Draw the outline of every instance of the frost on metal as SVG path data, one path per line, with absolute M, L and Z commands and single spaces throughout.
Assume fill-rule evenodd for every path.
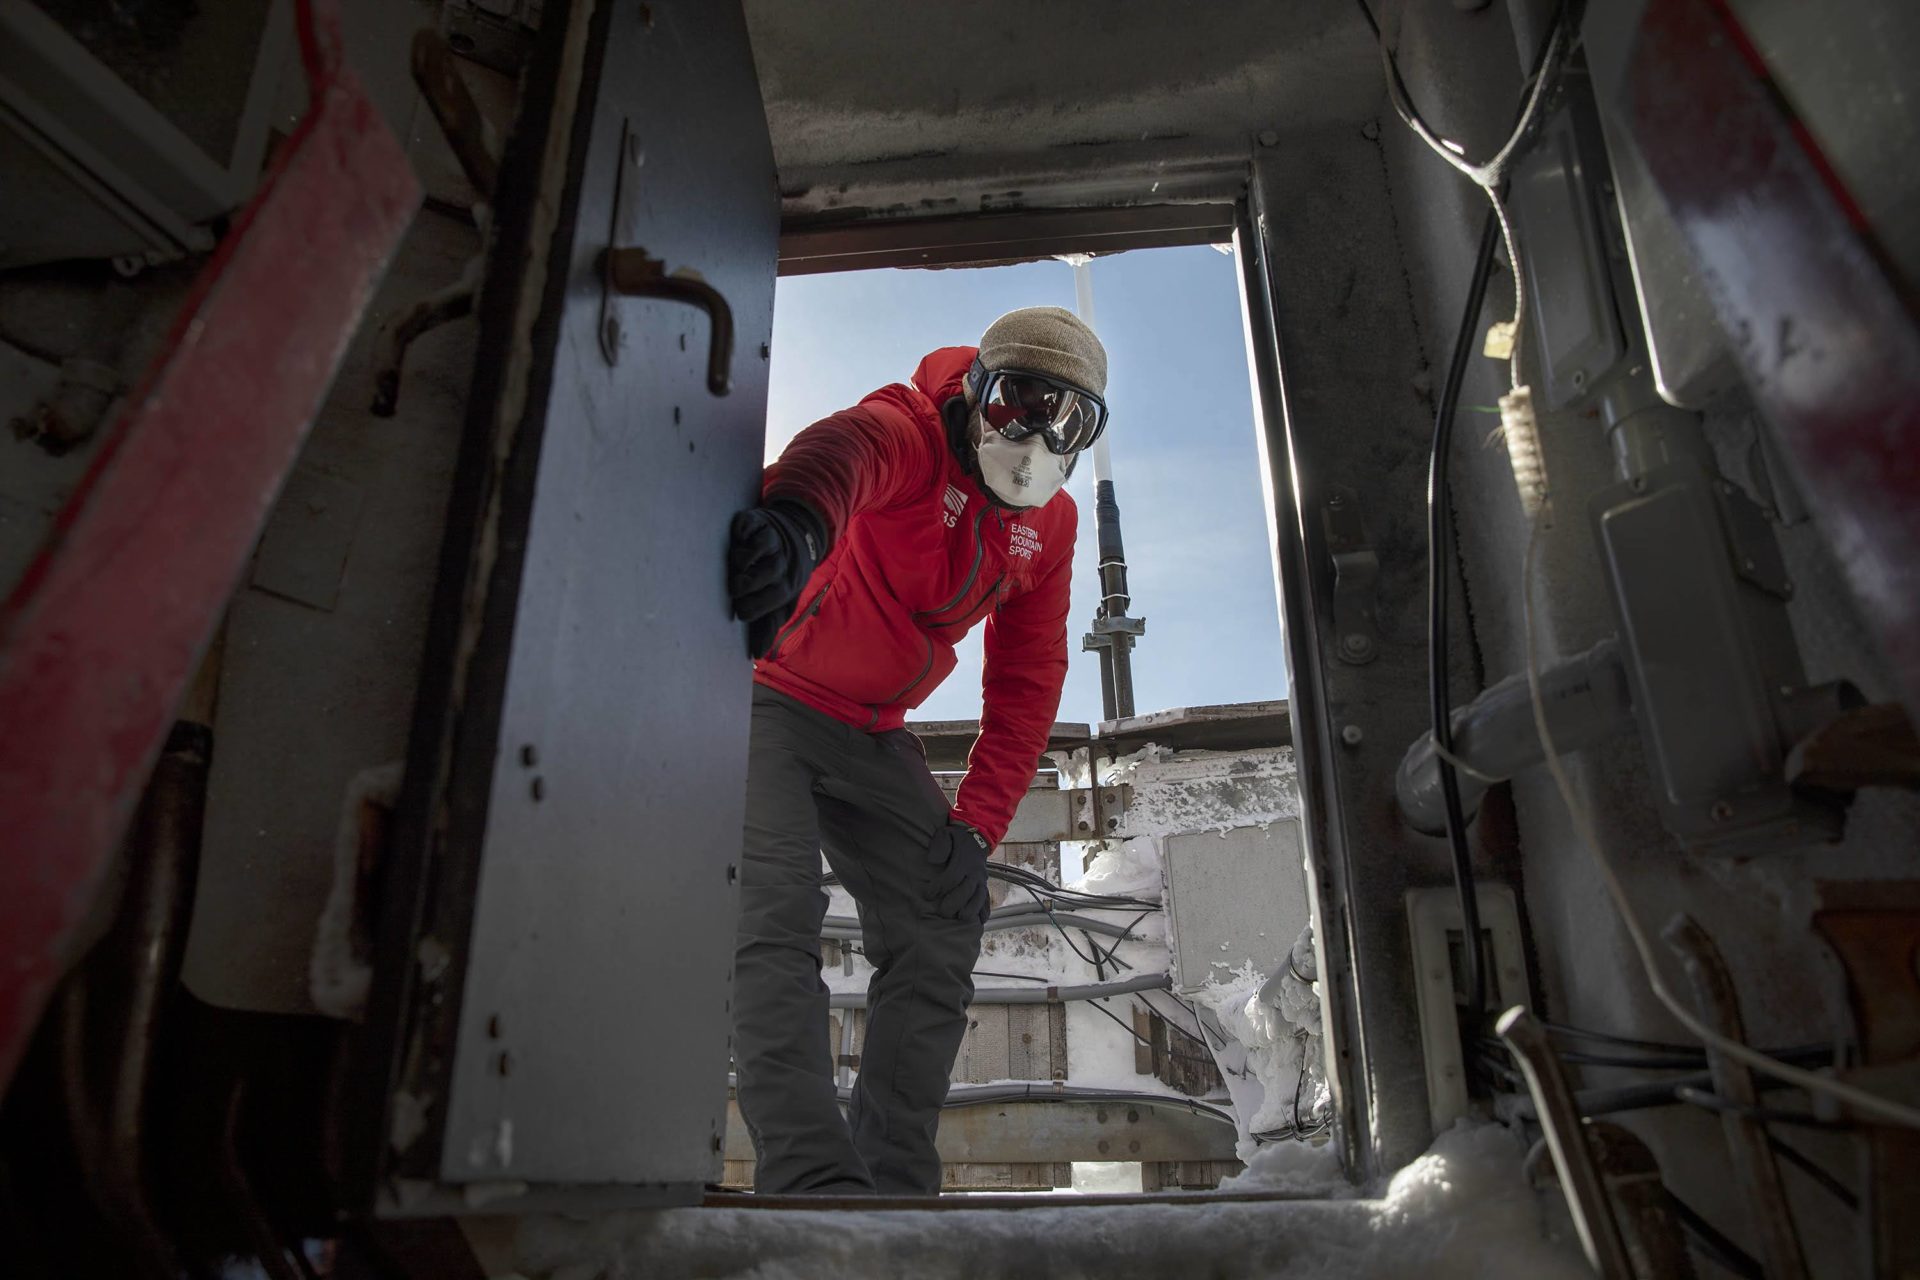
M 780 1280 L 790 1277 L 910 1275 L 919 1280 L 997 1276 L 1081 1280 L 1124 1280 L 1199 1275 L 1225 1280 L 1282 1275 L 1310 1280 L 1383 1280 L 1419 1274 L 1425 1280 L 1475 1280 L 1492 1275 L 1564 1280 L 1591 1275 L 1574 1244 L 1551 1238 L 1522 1169 L 1522 1144 L 1504 1128 L 1461 1123 L 1383 1185 L 1360 1192 L 1345 1185 L 1331 1151 L 1294 1144 L 1266 1148 L 1228 1191 L 1269 1191 L 1296 1198 L 1259 1202 L 1192 1204 L 1142 1203 L 1103 1207 L 920 1211 L 685 1209 L 614 1214 L 589 1221 L 552 1216 L 523 1219 L 513 1249 L 517 1271 L 532 1278 L 649 1275 Z
M 1317 972 L 1298 839 L 1265 839 L 1296 828 L 1301 809 L 1293 755 L 1288 747 L 1226 753 L 1170 752 L 1152 746 L 1114 763 L 1103 782 L 1131 787 L 1122 843 L 1103 852 L 1089 865 L 1088 888 L 1139 893 L 1151 881 L 1167 906 L 1168 963 L 1204 1025 L 1203 1038 L 1221 1071 L 1236 1119 L 1239 1156 L 1250 1161 L 1263 1145 L 1316 1136 L 1326 1130 L 1329 1103 L 1314 977 Z

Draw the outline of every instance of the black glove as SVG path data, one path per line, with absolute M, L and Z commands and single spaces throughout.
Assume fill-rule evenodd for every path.
M 931 839 L 927 856 L 936 871 L 927 893 L 937 915 L 962 921 L 975 920 L 984 923 L 991 911 L 987 867 L 991 846 L 984 836 L 963 821 L 951 818 Z
M 728 557 L 728 588 L 734 616 L 748 623 L 749 653 L 756 659 L 768 650 L 776 633 L 790 615 L 805 584 L 826 552 L 828 542 L 824 524 L 814 512 L 796 502 L 779 501 L 741 511 L 732 516 Z

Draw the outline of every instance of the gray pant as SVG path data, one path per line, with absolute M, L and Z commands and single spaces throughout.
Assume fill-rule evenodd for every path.
M 754 692 L 733 999 L 734 1055 L 739 1103 L 756 1151 L 756 1189 L 763 1193 L 836 1193 L 938 1194 L 941 1168 L 933 1141 L 973 991 L 971 971 L 979 953 L 982 925 L 933 916 L 924 894 L 934 872 L 925 859 L 929 842 L 950 811 L 916 738 L 905 729 L 871 735 L 758 685 Z M 866 1033 L 850 1107 L 844 1118 L 836 1100 L 827 990 L 821 979 L 819 935 L 828 900 L 821 883 L 821 852 L 858 904 L 866 958 L 876 969 L 869 987 Z

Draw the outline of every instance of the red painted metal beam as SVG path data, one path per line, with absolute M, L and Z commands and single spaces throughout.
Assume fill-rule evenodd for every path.
M 1829 538 L 1912 714 L 1920 719 L 1920 332 L 1911 288 L 1889 264 L 1844 183 L 1773 81 L 1765 62 L 1723 0 L 1649 0 L 1637 34 L 1622 98 L 1650 171 L 1694 253 L 1753 398 L 1796 467 L 1796 481 Z
M 203 271 L 170 336 L 29 570 L 0 610 L 0 933 L 0 1089 L 9 1081 L 63 964 L 65 940 L 83 917 L 120 840 L 173 716 L 381 275 L 422 197 L 400 145 L 341 58 L 336 0 L 300 0 L 299 29 L 310 94 L 308 113 Z

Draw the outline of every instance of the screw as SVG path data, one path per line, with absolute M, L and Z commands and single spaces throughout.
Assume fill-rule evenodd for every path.
M 543 800 L 545 791 L 543 778 L 536 776 L 532 779 L 530 786 L 530 792 L 532 799 L 536 802 Z
M 1377 140 L 1380 135 L 1380 126 L 1377 120 L 1367 120 L 1361 127 L 1361 133 L 1364 138 L 1370 141 Z
M 1373 643 L 1369 638 L 1359 633 L 1351 633 L 1341 638 L 1340 649 L 1342 654 L 1350 658 L 1360 658 L 1372 653 Z
M 764 362 L 770 358 L 770 345 L 764 342 L 759 345 L 760 356 Z
M 722 1138 L 716 1133 L 712 1138 L 712 1150 L 718 1154 L 723 1151 L 723 1145 Z
M 730 885 L 738 882 L 738 869 L 736 864 L 729 864 L 726 871 L 727 881 Z
M 1120 820 L 1116 817 L 1109 817 L 1106 822 L 1108 830 L 1117 830 Z
M 532 767 L 537 764 L 538 754 L 535 746 L 530 743 L 522 746 L 520 753 L 521 764 L 525 767 Z
M 1362 743 L 1364 736 L 1363 730 L 1359 725 L 1350 723 L 1341 728 L 1341 741 L 1349 747 L 1357 747 Z
M 1576 390 L 1584 389 L 1587 379 L 1587 375 L 1585 371 L 1581 369 L 1575 369 L 1571 375 L 1571 383 Z
M 1277 131 L 1270 129 L 1259 131 L 1258 140 L 1262 146 L 1269 147 L 1277 146 L 1280 139 Z
M 1715 801 L 1710 810 L 1710 816 L 1715 823 L 1726 823 L 1734 817 L 1734 810 L 1732 805 L 1725 800 Z

